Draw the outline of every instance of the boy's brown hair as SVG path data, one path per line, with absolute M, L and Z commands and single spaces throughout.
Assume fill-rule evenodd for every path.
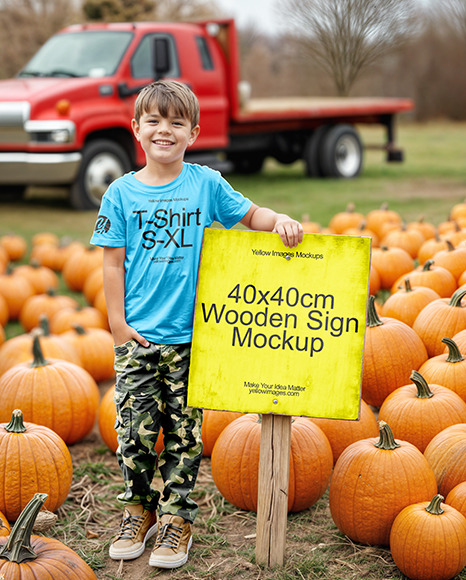
M 164 117 L 174 114 L 190 121 L 192 127 L 198 126 L 199 120 L 199 105 L 198 100 L 193 92 L 187 85 L 177 81 L 169 80 L 161 80 L 152 83 L 143 88 L 138 95 L 135 104 L 134 117 L 137 123 L 139 123 L 141 116 L 156 106 L 160 115 Z

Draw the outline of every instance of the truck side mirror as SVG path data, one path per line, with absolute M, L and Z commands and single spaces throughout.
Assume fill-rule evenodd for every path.
M 162 78 L 170 71 L 171 67 L 169 47 L 169 43 L 167 38 L 155 37 L 153 43 L 153 53 L 154 75 L 154 79 L 158 80 Z

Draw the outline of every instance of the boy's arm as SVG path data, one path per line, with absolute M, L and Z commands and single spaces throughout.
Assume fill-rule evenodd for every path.
M 303 229 L 301 224 L 297 221 L 284 214 L 279 214 L 268 208 L 260 207 L 253 203 L 250 209 L 241 221 L 242 224 L 253 230 L 277 232 L 285 245 L 291 248 L 296 246 L 303 240 Z
M 148 346 L 148 341 L 127 324 L 125 316 L 125 271 L 124 267 L 125 255 L 125 247 L 104 247 L 103 274 L 104 290 L 108 316 L 110 327 L 115 345 L 121 345 L 133 338 L 139 342 L 144 346 Z

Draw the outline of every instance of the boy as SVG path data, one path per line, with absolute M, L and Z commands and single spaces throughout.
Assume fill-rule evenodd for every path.
M 302 227 L 297 221 L 266 208 L 260 208 L 231 188 L 218 172 L 208 168 L 184 162 L 184 153 L 199 135 L 199 105 L 196 97 L 188 87 L 176 81 L 158 81 L 144 88 L 136 100 L 132 128 L 145 153 L 146 165 L 139 171 L 129 173 L 113 182 L 105 193 L 91 242 L 104 248 L 104 285 L 109 321 L 115 345 L 117 430 L 119 446 L 117 456 L 125 484 L 125 491 L 118 497 L 125 506 L 120 530 L 110 547 L 110 556 L 115 559 L 132 559 L 141 555 L 149 538 L 156 533 L 155 546 L 148 561 L 150 565 L 163 568 L 174 568 L 185 564 L 192 541 L 191 526 L 199 509 L 190 496 L 195 483 L 202 455 L 201 425 L 203 410 L 186 407 L 186 401 L 196 282 L 203 230 L 216 220 L 229 229 L 239 221 L 251 229 L 277 232 L 287 247 L 295 247 L 302 239 Z M 158 465 L 164 484 L 162 495 L 150 487 L 158 460 L 154 447 L 161 426 L 164 434 L 164 449 L 160 456 Z

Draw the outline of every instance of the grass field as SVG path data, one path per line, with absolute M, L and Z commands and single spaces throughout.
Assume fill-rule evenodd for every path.
M 271 160 L 267 162 L 264 172 L 253 176 L 226 175 L 232 185 L 255 202 L 289 214 L 298 219 L 304 214 L 309 214 L 312 220 L 326 226 L 333 214 L 344 209 L 351 200 L 359 212 L 366 213 L 386 202 L 407 221 L 415 220 L 424 215 L 425 219 L 437 224 L 447 219 L 451 206 L 466 198 L 466 123 L 437 122 L 423 125 L 415 124 L 400 124 L 397 133 L 397 143 L 405 150 L 405 162 L 386 164 L 382 150 L 367 149 L 365 155 L 365 165 L 363 173 L 359 178 L 351 180 L 323 179 L 309 179 L 305 177 L 302 162 L 297 162 L 289 166 L 279 165 Z M 28 192 L 27 197 L 23 202 L 0 205 L 0 234 L 13 231 L 29 239 L 39 231 L 53 231 L 61 236 L 67 235 L 87 243 L 95 221 L 96 212 L 76 212 L 67 205 L 65 193 L 36 189 Z M 364 144 L 369 145 L 383 142 L 383 130 L 377 127 L 361 127 Z

